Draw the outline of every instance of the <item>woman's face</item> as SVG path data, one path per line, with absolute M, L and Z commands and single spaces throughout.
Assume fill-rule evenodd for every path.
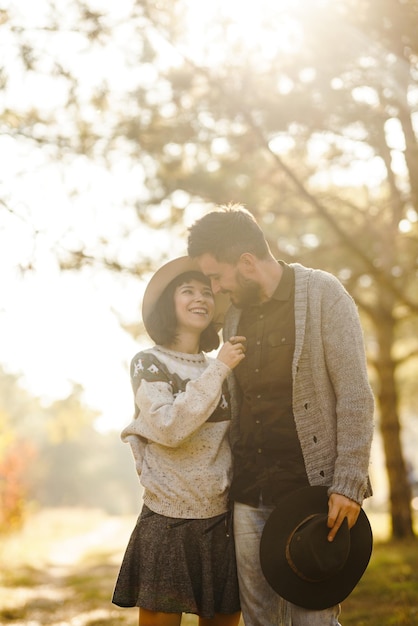
M 189 331 L 193 330 L 200 333 L 204 331 L 213 319 L 215 307 L 214 297 L 210 286 L 196 279 L 191 279 L 179 285 L 175 290 L 174 295 L 174 302 L 177 320 L 177 327 L 178 331 Z

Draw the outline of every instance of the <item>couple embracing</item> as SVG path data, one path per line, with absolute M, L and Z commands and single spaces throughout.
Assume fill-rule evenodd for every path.
M 242 611 L 245 626 L 339 626 L 340 602 L 349 595 L 368 565 L 372 547 L 372 533 L 361 503 L 371 494 L 368 469 L 373 427 L 374 398 L 368 381 L 363 337 L 356 305 L 339 281 L 329 273 L 275 260 L 253 214 L 235 204 L 206 214 L 189 229 L 188 256 L 172 260 L 154 273 L 146 288 L 142 306 L 143 325 L 156 345 L 135 355 L 131 364 L 131 379 L 135 401 L 134 419 L 122 432 L 122 440 L 130 444 L 144 493 L 143 507 L 125 553 L 112 600 L 121 607 L 139 607 L 139 626 L 179 626 L 183 612 L 199 615 L 199 626 L 237 626 Z M 218 331 L 222 325 L 223 343 L 214 358 L 205 355 L 220 347 Z

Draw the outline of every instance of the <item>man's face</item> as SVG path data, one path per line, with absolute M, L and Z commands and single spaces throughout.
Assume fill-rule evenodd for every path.
M 229 295 L 232 304 L 239 308 L 243 308 L 252 304 L 257 304 L 261 298 L 261 290 L 259 284 L 246 276 L 245 267 L 240 261 L 236 264 L 232 264 L 218 261 L 208 252 L 197 258 L 197 260 L 202 271 L 211 281 L 212 289 L 214 294 L 220 292 Z

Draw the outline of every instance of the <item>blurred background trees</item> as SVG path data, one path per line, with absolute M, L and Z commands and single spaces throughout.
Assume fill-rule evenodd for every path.
M 17 155 L 4 168 L 0 212 L 3 228 L 19 223 L 33 242 L 19 263 L 23 271 L 40 271 L 43 246 L 63 271 L 80 272 L 85 266 L 140 278 L 183 247 L 189 223 L 218 204 L 241 202 L 257 216 L 277 257 L 328 270 L 338 276 L 356 300 L 362 316 L 372 380 L 377 400 L 377 424 L 383 442 L 393 537 L 413 536 L 409 467 L 417 437 L 418 301 L 417 279 L 418 267 L 418 5 L 409 0 L 324 0 L 241 3 L 232 0 L 205 5 L 185 0 L 152 2 L 127 0 L 116 8 L 100 1 L 44 1 L 34 13 L 23 10 L 24 3 L 9 3 L 1 12 L 3 43 L 0 153 Z M 61 458 L 61 471 L 68 477 L 75 446 L 88 464 L 95 439 L 94 416 L 85 414 L 79 389 L 72 397 L 49 406 L 42 419 L 56 439 L 42 459 Z M 51 230 L 45 210 L 58 184 L 65 192 L 69 204 L 55 206 L 55 213 L 76 215 L 78 226 Z M 105 192 L 87 218 L 83 202 L 97 186 Z M 134 320 L 124 326 L 139 339 L 142 329 Z M 80 437 L 71 435 L 73 415 Z M 103 464 L 91 473 L 107 474 Z M 58 484 L 65 485 L 66 477 L 56 474 Z M 68 503 L 61 488 L 60 502 Z
M 139 507 L 140 493 L 133 463 L 128 455 L 129 451 L 114 433 L 99 433 L 94 427 L 94 418 L 98 416 L 82 403 L 80 387 L 75 386 L 67 398 L 58 400 L 46 407 L 36 398 L 23 389 L 17 378 L 0 369 L 1 412 L 0 423 L 0 534 L 14 529 L 23 523 L 31 511 L 40 507 L 86 507 L 102 509 L 111 514 L 125 514 L 135 512 Z

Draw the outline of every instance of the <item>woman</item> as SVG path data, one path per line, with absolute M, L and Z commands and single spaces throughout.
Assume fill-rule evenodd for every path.
M 145 290 L 142 313 L 145 328 L 156 345 L 135 355 L 131 365 L 131 378 L 135 399 L 135 419 L 122 431 L 122 440 L 130 443 L 144 493 L 144 505 L 126 551 L 113 596 L 113 603 L 124 607 L 139 606 L 139 626 L 179 626 L 183 612 L 198 614 L 200 626 L 237 626 L 240 616 L 237 577 L 228 496 L 232 465 L 228 437 L 230 414 L 226 380 L 229 373 L 244 357 L 243 337 L 224 344 L 215 359 L 208 359 L 204 353 L 220 346 L 213 319 L 221 313 L 220 298 L 212 293 L 209 280 L 199 271 L 196 263 L 187 257 L 181 257 L 166 264 L 155 273 Z

